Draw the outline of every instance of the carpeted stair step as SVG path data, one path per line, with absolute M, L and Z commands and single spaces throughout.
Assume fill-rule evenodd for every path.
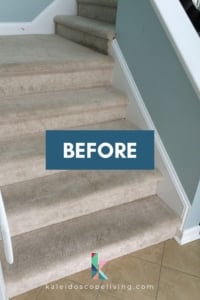
M 128 101 L 126 96 L 125 96 L 115 89 L 111 87 L 97 87 L 97 88 L 69 90 L 59 92 L 34 94 L 30 94 L 21 96 L 17 96 L 13 98 L 7 97 L 2 98 L 0 102 L 1 119 L 0 120 L 0 140 L 2 141 L 11 137 L 25 134 L 43 132 L 47 129 L 52 129 L 67 128 L 90 124 L 100 123 L 125 118 L 126 110 Z
M 39 133 L 30 135 L 31 134 L 20 136 L 22 137 L 17 136 L 10 139 L 0 141 L 0 166 L 1 164 L 0 173 L 0 184 L 1 186 L 32 179 L 34 178 L 46 176 L 46 175 L 55 173 L 58 171 L 47 171 L 45 168 L 45 130 L 43 133 Z M 82 126 L 75 129 L 112 129 L 114 130 L 133 129 L 137 128 L 132 124 L 124 120 L 118 120 L 116 121 L 108 122 L 92 125 Z
M 57 34 L 68 39 L 106 54 L 110 52 L 111 43 L 115 36 L 115 29 L 114 25 L 99 21 L 87 18 L 80 16 L 70 16 L 63 15 L 54 17 L 56 32 Z
M 156 194 L 158 181 L 162 178 L 159 172 L 155 170 L 156 171 L 100 171 L 64 172 L 11 185 L 5 186 L 2 189 L 4 199 L 12 236 L 17 235 L 75 218 L 111 207 L 116 206 Z
M 117 5 L 117 1 L 96 1 L 88 0 L 86 1 L 82 0 L 78 0 L 78 15 L 81 16 L 88 18 L 94 19 L 105 22 L 113 24 L 115 24 L 116 20 Z
M 113 61 L 111 58 L 96 52 L 71 41 L 69 41 L 57 35 L 39 36 L 31 36 L 4 37 L 0 37 L 0 49 L 3 52 L 7 51 L 8 53 L 1 54 L 0 63 L 0 98 L 7 96 L 14 96 L 33 93 L 38 93 L 52 91 L 58 91 L 68 89 L 84 88 L 98 86 L 107 86 L 111 84 L 113 69 Z M 11 49 L 18 49 L 19 53 L 17 54 Z M 5 44 L 11 48 L 2 46 Z M 34 54 L 32 48 L 36 49 Z
M 17 236 L 13 238 L 13 244 L 15 251 L 15 260 L 14 265 L 9 266 L 7 263 L 3 265 L 5 274 L 8 296 L 12 297 L 38 287 L 85 269 L 90 268 L 90 256 L 91 252 L 97 252 L 102 254 L 102 258 L 108 261 L 117 257 L 125 255 L 129 253 L 158 243 L 174 237 L 180 222 L 177 216 L 156 196 L 146 198 L 116 207 L 107 209 L 65 222 Z M 88 272 L 88 280 L 90 277 L 90 272 Z
M 86 4 L 88 3 L 89 4 L 99 5 L 103 6 L 112 7 L 116 8 L 117 6 L 117 4 L 118 0 L 77 0 L 79 5 L 79 3 Z

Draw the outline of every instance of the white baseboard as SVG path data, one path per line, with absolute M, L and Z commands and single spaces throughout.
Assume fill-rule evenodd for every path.
M 54 23 L 53 20 L 55 16 L 61 14 L 72 15 L 76 15 L 77 13 L 77 7 L 76 0 L 54 0 L 48 7 L 37 16 L 34 20 L 30 22 L 20 23 L 0 23 L 0 35 L 13 35 L 36 34 L 53 34 L 55 31 Z
M 175 238 L 177 242 L 181 245 L 185 245 L 186 244 L 194 241 L 200 239 L 200 226 L 198 226 L 188 229 L 184 230 L 180 235 Z
M 115 59 L 115 65 L 113 83 L 114 86 L 119 89 L 126 93 L 129 98 L 129 102 L 128 113 L 127 118 L 131 121 L 137 126 L 142 129 L 150 129 L 155 131 L 155 158 L 156 166 L 161 172 L 164 178 L 160 183 L 158 187 L 158 195 L 165 201 L 167 205 L 175 211 L 180 217 L 182 221 L 182 226 L 178 229 L 182 232 L 184 225 L 189 209 L 191 205 L 182 185 L 160 137 L 148 111 L 132 75 L 117 41 L 118 40 L 114 40 L 112 46 L 112 54 Z

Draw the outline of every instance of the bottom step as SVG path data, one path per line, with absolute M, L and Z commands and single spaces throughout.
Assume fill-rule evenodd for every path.
M 156 196 L 146 198 L 113 208 L 108 209 L 81 217 L 65 222 L 27 233 L 13 238 L 13 244 L 15 251 L 15 261 L 14 265 L 8 266 L 7 264 L 3 265 L 8 294 L 9 298 L 20 294 L 48 283 L 62 278 L 90 267 L 90 252 L 100 252 L 102 259 L 109 260 L 152 245 L 174 237 L 180 222 L 179 218 Z M 1 254 L 3 249 L 0 249 Z

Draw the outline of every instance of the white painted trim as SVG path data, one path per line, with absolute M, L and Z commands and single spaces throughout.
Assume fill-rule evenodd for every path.
M 186 244 L 194 241 L 200 239 L 200 226 L 198 226 L 188 229 L 184 230 L 180 236 L 175 238 L 177 242 L 181 245 L 185 245 Z
M 137 127 L 144 129 L 150 129 L 155 131 L 155 158 L 156 166 L 162 173 L 164 180 L 159 184 L 158 189 L 158 194 L 166 203 L 169 206 L 180 216 L 182 220 L 182 224 L 180 230 L 182 231 L 189 209 L 191 205 L 183 187 L 161 139 L 147 109 L 140 93 L 129 68 L 118 44 L 117 40 L 114 40 L 112 44 L 112 54 L 115 59 L 115 65 L 113 81 L 113 85 L 117 88 L 121 90 L 128 95 L 130 102 L 128 110 L 128 119 L 133 122 Z
M 12 264 L 14 260 L 13 255 L 13 249 L 12 244 L 9 227 L 6 213 L 5 209 L 2 195 L 0 190 L 0 240 L 1 238 L 3 242 L 4 252 L 6 259 L 9 264 Z M 6 293 L 6 289 L 4 279 L 2 267 L 1 262 L 0 260 L 0 299 L 3 300 L 8 300 Z
M 150 0 L 151 3 L 160 21 L 172 44 L 185 70 L 187 75 L 193 86 L 199 99 L 200 99 L 200 62 L 199 58 L 200 48 L 200 38 L 198 34 L 193 26 L 186 13 L 179 0 L 166 0 L 168 1 L 160 0 Z
M 53 20 L 55 16 L 61 14 L 72 15 L 76 15 L 77 13 L 77 7 L 76 0 L 54 0 L 50 5 L 37 16 L 34 20 L 30 22 L 14 23 L 0 23 L 0 35 L 13 35 L 36 34 L 53 34 L 55 31 L 54 26 L 54 22 Z
M 187 217 L 186 223 L 185 224 L 184 229 L 188 229 L 193 227 L 199 225 L 200 221 L 200 208 L 199 210 L 200 204 L 200 179 L 199 181 L 195 195 L 192 205 L 192 206 Z
M 13 264 L 14 260 L 12 243 L 11 238 L 10 231 L 8 223 L 8 221 L 4 205 L 3 198 L 3 197 L 0 190 L 0 240 L 1 238 L 3 242 L 4 252 L 6 259 L 9 264 Z

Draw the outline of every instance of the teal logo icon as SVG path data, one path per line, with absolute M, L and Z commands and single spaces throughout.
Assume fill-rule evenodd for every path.
M 103 266 L 105 266 L 105 265 L 107 262 L 103 260 L 99 261 L 99 257 L 98 253 L 91 253 L 91 276 L 93 279 L 94 280 L 108 280 L 108 278 L 102 270 Z

